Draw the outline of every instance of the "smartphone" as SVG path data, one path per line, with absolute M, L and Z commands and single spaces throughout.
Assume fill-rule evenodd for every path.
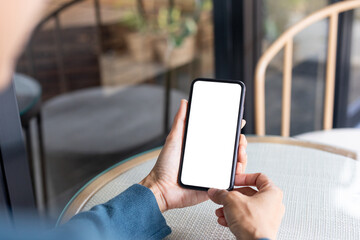
M 209 79 L 195 79 L 191 84 L 182 149 L 178 180 L 179 183 L 182 187 L 200 190 L 207 190 L 211 188 L 225 189 L 229 190 L 233 189 L 235 176 L 239 139 L 244 106 L 245 86 L 241 81 Z

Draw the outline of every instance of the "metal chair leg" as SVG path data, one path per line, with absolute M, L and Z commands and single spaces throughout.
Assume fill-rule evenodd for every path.
M 167 70 L 165 77 L 164 100 L 164 107 L 163 126 L 163 133 L 165 137 L 168 134 L 169 126 L 170 105 L 170 100 L 171 82 L 171 75 L 170 70 Z
M 38 137 L 39 143 L 38 141 L 39 149 L 39 160 L 40 168 L 41 180 L 42 196 L 44 205 L 44 209 L 46 212 L 47 208 L 47 184 L 46 165 L 45 154 L 44 149 L 43 138 L 42 123 L 42 119 L 41 112 L 40 112 L 36 115 L 37 129 L 38 133 Z
M 35 202 L 37 202 L 36 193 L 36 187 L 34 171 L 33 153 L 32 149 L 31 138 L 31 133 L 30 126 L 31 125 L 27 124 L 23 126 L 23 128 L 25 135 L 26 143 L 26 147 L 28 155 L 28 159 L 30 171 L 30 173 L 32 184 L 35 194 Z

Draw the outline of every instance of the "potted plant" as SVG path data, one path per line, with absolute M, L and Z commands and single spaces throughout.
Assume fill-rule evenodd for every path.
M 135 61 L 140 62 L 145 62 L 152 61 L 154 57 L 153 42 L 154 36 L 149 30 L 146 21 L 142 15 L 136 12 L 132 11 L 124 12 L 124 16 L 121 21 L 121 24 L 127 27 L 129 30 L 128 34 L 125 37 L 125 41 L 130 54 Z
M 196 43 L 197 49 L 204 51 L 210 51 L 213 47 L 213 35 L 214 37 L 213 29 L 212 8 L 212 1 L 210 0 L 202 0 L 201 3 L 200 8 L 201 10 L 198 17 L 197 22 L 198 27 L 197 36 L 197 45 Z
M 195 35 L 197 28 L 196 23 L 194 19 L 190 17 L 182 16 L 180 9 L 176 7 L 169 8 L 171 9 L 163 8 L 159 9 L 157 21 L 159 36 L 156 40 L 155 45 L 156 54 L 162 63 L 170 67 L 178 66 L 190 61 L 190 60 L 194 58 L 195 48 Z

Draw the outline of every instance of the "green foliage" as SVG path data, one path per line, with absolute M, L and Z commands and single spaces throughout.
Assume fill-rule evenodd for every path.
M 177 47 L 181 45 L 186 38 L 196 33 L 197 29 L 197 22 L 199 18 L 201 11 L 212 11 L 212 0 L 194 0 L 195 6 L 194 12 L 183 12 L 179 7 L 175 6 L 170 8 L 166 7 L 160 7 L 158 10 L 157 16 L 154 18 L 150 15 L 143 16 L 139 11 L 133 10 L 129 10 L 124 13 L 120 23 L 133 31 L 142 32 L 148 32 L 156 34 L 166 35 L 169 41 L 173 47 Z
M 211 11 L 213 7 L 212 6 L 212 0 L 203 0 L 199 3 L 201 3 L 201 9 L 204 11 Z
M 146 30 L 147 26 L 146 22 L 143 17 L 139 13 L 132 11 L 128 11 L 124 13 L 124 17 L 120 20 L 121 24 L 128 27 L 130 29 L 134 31 L 141 31 L 141 32 Z
M 265 8 L 265 26 L 266 38 L 271 41 L 273 41 L 282 33 L 293 23 L 294 15 L 298 17 L 304 17 L 317 10 L 329 4 L 326 0 L 308 1 L 310 0 L 264 0 Z
M 158 26 L 160 32 L 167 34 L 171 43 L 176 47 L 180 46 L 183 42 L 185 38 L 196 33 L 197 27 L 196 23 L 194 19 L 190 17 L 182 16 L 181 9 L 174 7 L 172 9 L 162 8 L 159 10 L 157 22 Z

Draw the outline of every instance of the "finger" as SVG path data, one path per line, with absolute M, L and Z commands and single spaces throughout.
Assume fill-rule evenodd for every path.
M 223 207 L 216 209 L 215 214 L 217 217 L 224 217 Z
M 186 117 L 187 103 L 188 103 L 187 100 L 183 99 L 182 99 L 180 103 L 180 106 L 178 111 L 174 119 L 174 121 L 173 128 L 179 127 L 177 126 L 183 124 L 184 124 L 185 118 Z
M 237 161 L 242 163 L 241 166 L 242 167 L 238 169 L 238 165 L 236 169 L 236 174 L 244 173 L 246 169 L 247 161 L 247 154 L 246 152 L 247 142 L 246 138 L 244 134 L 241 134 L 240 137 L 240 143 L 238 147 L 238 152 Z
M 237 161 L 240 162 L 245 163 L 247 159 L 247 157 L 246 148 L 244 146 L 240 145 L 238 151 L 238 156 Z
M 218 204 L 220 204 L 224 205 L 225 197 L 226 197 L 228 193 L 229 192 L 225 190 L 221 190 L 212 188 L 213 189 L 209 189 L 208 192 L 209 198 L 214 202 Z
M 206 191 L 195 191 L 196 195 L 195 193 L 195 196 L 193 197 L 195 201 L 196 198 L 196 202 L 200 203 L 201 202 L 207 201 L 209 198 L 209 197 Z
M 225 227 L 229 227 L 228 226 L 226 219 L 224 217 L 220 217 L 219 219 L 218 217 L 218 223 L 223 226 Z
M 242 154 L 240 157 L 240 161 L 242 166 L 241 171 L 241 173 L 245 173 L 246 168 L 247 164 L 247 154 L 245 150 L 241 150 L 241 154 Z
M 235 174 L 238 175 L 243 173 L 243 166 L 241 162 L 237 162 L 236 170 Z
M 241 124 L 241 130 L 246 124 L 246 120 L 242 119 Z
M 241 193 L 247 196 L 252 196 L 258 192 L 258 191 L 255 190 L 249 187 L 244 187 L 240 188 L 237 188 L 233 190 Z
M 245 159 L 246 152 L 247 142 L 246 138 L 244 134 L 241 134 L 240 137 L 240 142 L 238 148 L 238 162 L 243 162 L 245 161 L 241 161 L 244 157 Z
M 252 174 L 244 174 L 236 175 L 235 178 L 235 185 L 238 186 L 256 186 L 259 191 L 260 191 L 267 186 L 272 185 L 272 183 L 268 177 L 265 174 L 261 173 L 254 173 Z
M 179 109 L 174 119 L 172 127 L 170 134 L 172 134 L 176 136 L 178 136 L 182 135 L 185 125 L 186 114 L 187 108 L 187 104 L 188 104 L 187 100 L 183 99 L 182 98 Z
M 244 146 L 246 148 L 248 143 L 245 135 L 243 134 L 241 134 L 240 137 L 240 144 L 238 145 Z

